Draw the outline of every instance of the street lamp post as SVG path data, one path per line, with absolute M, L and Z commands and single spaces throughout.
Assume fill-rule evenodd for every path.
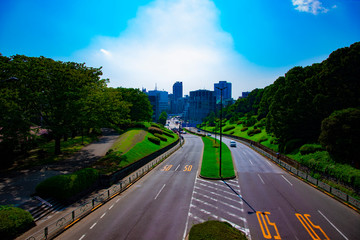
M 215 87 L 220 90 L 221 94 L 220 103 L 220 159 L 219 174 L 220 178 L 222 178 L 221 171 L 222 155 L 222 91 L 228 87 L 222 87 L 224 88 Z

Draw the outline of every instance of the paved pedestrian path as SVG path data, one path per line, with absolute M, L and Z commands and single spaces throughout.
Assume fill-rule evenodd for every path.
M 0 205 L 11 205 L 18 206 L 26 210 L 29 210 L 41 203 L 39 200 L 35 199 L 31 196 L 35 191 L 37 184 L 49 177 L 61 174 L 70 173 L 90 165 L 95 161 L 104 156 L 108 150 L 120 135 L 108 130 L 104 130 L 102 138 L 101 136 L 98 141 L 90 144 L 86 146 L 80 151 L 72 157 L 57 163 L 55 163 L 34 167 L 30 169 L 14 171 L 0 175 Z

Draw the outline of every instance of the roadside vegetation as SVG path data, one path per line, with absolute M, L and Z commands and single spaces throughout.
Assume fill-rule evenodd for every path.
M 152 123 L 147 123 L 143 125 L 143 129 L 133 129 L 129 130 L 121 135 L 118 140 L 107 153 L 107 155 L 95 163 L 93 167 L 99 170 L 103 174 L 108 174 L 114 172 L 131 164 L 150 154 L 159 150 L 173 143 L 178 140 L 178 135 L 158 124 Z
M 255 89 L 245 98 L 239 99 L 233 104 L 223 110 L 224 121 L 220 123 L 219 111 L 210 113 L 200 126 L 202 129 L 218 133 L 221 125 L 224 133 L 249 139 L 290 157 L 309 168 L 312 176 L 340 189 L 350 195 L 360 199 L 360 160 L 357 149 L 360 144 L 360 100 L 359 96 L 360 88 L 359 80 L 360 72 L 359 66 L 360 62 L 360 41 L 348 47 L 339 49 L 330 54 L 329 58 L 320 63 L 305 67 L 295 67 L 289 70 L 285 75 L 280 77 L 272 84 L 262 89 Z
M 24 232 L 26 231 L 35 225 L 34 220 L 30 213 L 20 208 L 8 206 L 0 205 L 0 233 L 1 239 L 7 240 L 14 239 L 19 235 Z
M 220 141 L 210 137 L 202 137 L 204 145 L 204 149 L 201 169 L 200 176 L 207 178 L 217 179 L 226 178 L 231 178 L 235 177 L 235 173 L 233 163 L 231 152 L 225 143 L 222 143 L 222 151 L 221 172 L 221 176 L 219 175 L 220 157 Z
M 206 221 L 206 222 L 194 225 L 192 227 L 189 233 L 189 240 L 203 240 L 207 239 L 216 240 L 246 240 L 247 238 L 245 234 L 233 227 L 228 223 L 227 222 L 213 221 Z

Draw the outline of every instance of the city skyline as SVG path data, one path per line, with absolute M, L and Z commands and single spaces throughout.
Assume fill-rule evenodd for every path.
M 153 88 L 155 81 L 159 88 L 170 92 L 173 82 L 179 81 L 184 83 L 183 91 L 187 93 L 192 89 L 211 89 L 213 82 L 226 81 L 233 83 L 232 96 L 236 99 L 242 92 L 266 87 L 295 66 L 305 66 L 325 60 L 329 54 L 339 48 L 346 47 L 360 40 L 360 1 L 291 0 L 271 2 L 260 0 L 245 2 L 241 1 L 201 0 L 175 0 L 171 1 L 157 0 L 121 1 L 105 0 L 100 3 L 96 1 L 75 1 L 65 0 L 61 2 L 35 0 L 30 2 L 25 0 L 1 1 L 0 8 L 0 53 L 6 56 L 20 54 L 37 57 L 41 56 L 63 61 L 85 62 L 87 66 L 102 67 L 103 77 L 110 79 L 109 87 Z

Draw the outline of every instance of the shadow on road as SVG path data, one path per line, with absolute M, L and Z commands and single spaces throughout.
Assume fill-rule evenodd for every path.
M 238 193 L 224 180 L 222 180 L 227 187 L 229 187 L 242 201 L 247 204 L 252 211 L 248 211 L 248 214 L 252 214 L 256 213 L 256 211 L 243 197 Z

